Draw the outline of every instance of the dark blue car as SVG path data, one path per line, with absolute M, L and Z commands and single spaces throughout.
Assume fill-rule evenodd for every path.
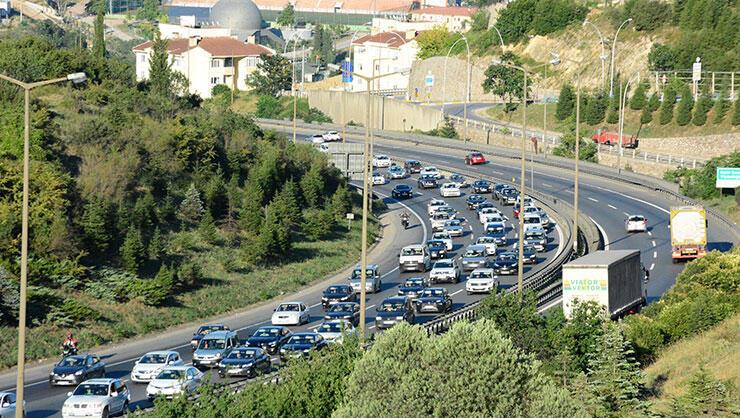
M 400 198 L 409 198 L 413 197 L 413 191 L 411 186 L 404 184 L 397 184 L 393 189 L 391 193 L 393 198 L 399 199 Z
M 247 339 L 246 344 L 250 347 L 257 347 L 261 348 L 270 354 L 277 354 L 279 349 L 290 337 L 292 333 L 287 327 L 279 326 L 263 326 L 256 330 L 252 336 Z
M 359 303 L 353 302 L 343 302 L 332 305 L 325 313 L 324 318 L 326 320 L 345 320 L 350 321 L 353 325 L 358 326 L 359 322 L 360 310 Z
M 49 381 L 52 386 L 61 385 L 76 385 L 86 380 L 93 378 L 105 378 L 105 365 L 97 355 L 85 354 L 87 355 L 76 355 L 65 357 L 54 367 L 49 376 Z
M 233 376 L 240 376 L 253 377 L 260 373 L 265 374 L 272 371 L 271 357 L 260 348 L 252 347 L 240 347 L 231 351 L 229 355 L 219 363 L 219 368 L 218 372 L 220 377 Z
M 409 298 L 405 296 L 394 297 L 386 298 L 381 304 L 377 306 L 376 311 L 377 311 L 375 321 L 376 328 L 381 329 L 386 329 L 404 321 L 413 324 L 415 320 L 415 314 Z
M 300 332 L 292 335 L 280 350 L 280 357 L 283 362 L 290 358 L 309 357 L 311 352 L 320 350 L 326 347 L 327 343 L 321 335 L 313 332 Z

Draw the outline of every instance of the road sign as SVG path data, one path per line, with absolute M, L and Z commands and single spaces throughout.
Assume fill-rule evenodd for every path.
M 735 188 L 740 187 L 740 168 L 735 167 L 727 168 L 717 167 L 716 178 L 716 188 Z
M 425 77 L 425 86 L 429 88 L 433 86 L 434 84 L 434 75 L 433 75 L 430 70 Z
M 700 60 L 701 59 L 697 57 L 696 62 L 693 64 L 692 69 L 692 81 L 700 81 L 701 79 L 701 70 L 702 66 Z
M 342 82 L 345 83 L 352 83 L 353 79 L 353 64 L 350 60 L 347 60 L 343 61 L 341 66 L 342 72 Z

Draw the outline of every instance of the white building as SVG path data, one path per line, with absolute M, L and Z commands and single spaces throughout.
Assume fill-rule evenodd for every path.
M 446 27 L 449 32 L 465 32 L 470 29 L 472 22 L 472 17 L 478 10 L 477 8 L 461 7 L 428 7 L 411 11 L 411 22 L 431 22 L 437 25 L 442 25 Z
M 168 53 L 173 70 L 184 74 L 189 82 L 189 92 L 210 99 L 212 88 L 222 83 L 230 88 L 242 91 L 248 90 L 245 80 L 246 76 L 256 70 L 262 54 L 272 55 L 275 51 L 260 45 L 242 42 L 233 37 L 218 37 L 208 38 L 193 37 L 189 38 L 168 39 Z M 138 82 L 149 78 L 149 61 L 152 51 L 152 42 L 148 41 L 134 47 L 133 51 L 136 56 L 136 76 Z
M 370 76 L 410 70 L 408 72 L 400 73 L 381 78 L 372 83 L 372 90 L 388 90 L 407 89 L 411 65 L 416 59 L 419 49 L 418 45 L 415 39 L 415 32 L 386 32 L 373 35 L 368 35 L 358 39 L 352 44 L 353 64 L 354 73 Z M 351 91 L 366 91 L 368 87 L 367 82 L 359 77 L 354 76 L 351 86 Z
M 406 19 L 401 20 L 388 18 L 376 18 L 378 17 L 372 19 L 371 33 L 373 35 L 384 32 L 413 32 L 411 31 L 420 32 L 430 30 L 439 25 L 438 23 L 430 22 L 413 22 Z
M 0 0 L 0 18 L 5 18 L 9 17 L 10 14 L 11 4 L 10 0 Z

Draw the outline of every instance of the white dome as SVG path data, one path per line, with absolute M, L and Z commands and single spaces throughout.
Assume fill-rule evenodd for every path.
M 243 40 L 262 28 L 262 19 L 260 11 L 255 4 L 250 0 L 220 0 L 211 8 L 210 15 L 210 20 L 219 26 L 230 29 L 233 35 L 237 36 Z

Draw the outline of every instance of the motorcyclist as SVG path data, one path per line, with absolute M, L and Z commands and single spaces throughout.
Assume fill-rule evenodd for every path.
M 409 223 L 410 215 L 406 212 L 405 211 L 400 215 L 402 226 L 403 224 L 404 228 L 408 227 Z
M 73 336 L 72 332 L 68 332 L 64 340 L 62 347 L 64 353 L 69 355 L 73 355 L 77 352 L 77 348 L 78 342 Z

